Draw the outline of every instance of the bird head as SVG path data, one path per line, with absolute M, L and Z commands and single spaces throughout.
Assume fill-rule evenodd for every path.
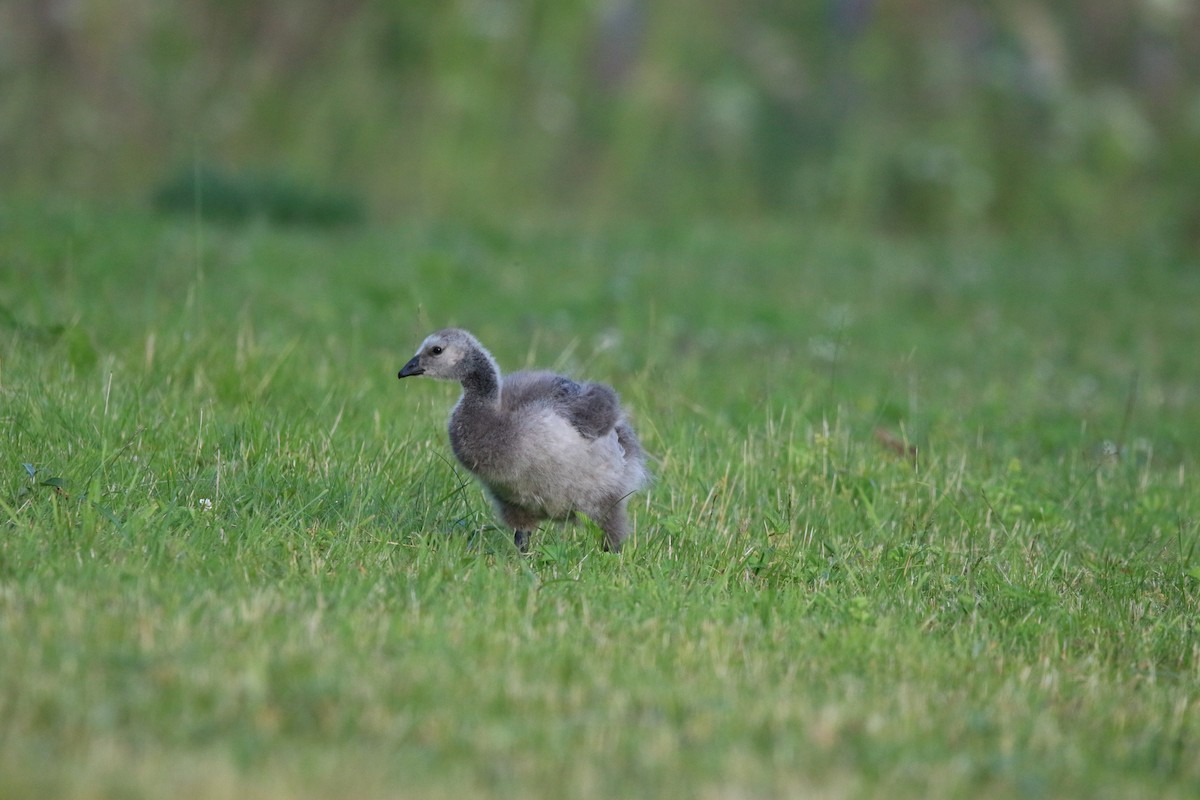
M 481 358 L 494 369 L 494 360 L 473 336 L 465 330 L 448 328 L 429 335 L 423 342 L 416 353 L 397 374 L 399 378 L 422 375 L 443 380 L 462 381 L 474 370 L 479 369 Z

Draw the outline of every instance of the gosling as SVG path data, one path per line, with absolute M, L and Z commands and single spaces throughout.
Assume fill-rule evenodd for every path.
M 581 512 L 603 530 L 605 549 L 618 552 L 629 533 L 626 507 L 630 496 L 648 482 L 644 451 L 624 414 L 615 390 L 605 384 L 580 382 L 550 372 L 523 371 L 502 377 L 495 359 L 468 331 L 449 327 L 426 337 L 415 356 L 399 371 L 398 378 L 422 375 L 461 383 L 463 391 L 449 418 L 450 443 L 458 461 L 481 481 L 506 526 L 513 531 L 515 546 L 527 553 L 531 533 L 542 520 L 568 520 Z

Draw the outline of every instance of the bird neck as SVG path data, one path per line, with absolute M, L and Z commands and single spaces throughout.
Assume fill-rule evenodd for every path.
M 468 354 L 468 369 L 461 381 L 464 392 L 464 400 L 475 402 L 498 405 L 500 397 L 500 373 L 496 364 L 487 354 L 477 351 Z

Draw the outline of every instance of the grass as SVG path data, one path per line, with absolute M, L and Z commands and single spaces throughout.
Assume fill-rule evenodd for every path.
M 1200 783 L 1200 563 L 1196 455 L 1200 440 L 1200 272 L 1143 244 L 898 240 L 796 226 L 452 224 L 417 221 L 396 231 L 226 228 L 117 212 L 4 208 L 0 220 L 0 738 L 0 797 L 446 797 L 461 796 L 1192 797 Z M 637 534 L 622 556 L 602 554 L 594 527 L 542 530 L 529 557 L 517 555 L 472 482 L 451 461 L 442 425 L 456 392 L 440 383 L 397 384 L 393 375 L 427 331 L 451 322 L 474 328 L 506 367 L 546 365 L 613 382 L 633 409 L 659 479 L 632 507 Z

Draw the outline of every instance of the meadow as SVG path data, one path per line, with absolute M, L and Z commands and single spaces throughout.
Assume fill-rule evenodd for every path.
M 1200 494 L 1196 491 L 1200 436 L 1200 269 L 1152 236 L 1115 241 L 986 235 L 907 238 L 800 222 L 435 220 L 315 230 L 253 222 L 239 226 L 73 204 L 0 207 L 0 798 L 719 797 L 1193 797 L 1200 786 Z M 443 426 L 457 387 L 395 378 L 425 333 L 451 323 L 473 329 L 507 369 L 537 365 L 609 382 L 620 391 L 654 460 L 655 483 L 630 505 L 636 533 L 620 556 L 603 553 L 595 527 L 542 528 L 522 557 L 450 453 Z

